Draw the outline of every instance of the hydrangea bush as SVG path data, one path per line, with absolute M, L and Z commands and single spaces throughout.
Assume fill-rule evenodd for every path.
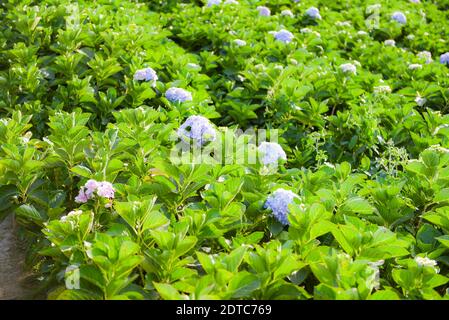
M 27 242 L 28 268 L 46 299 L 363 299 L 448 299 L 449 267 L 449 101 L 447 4 L 443 1 L 376 1 L 351 0 L 349 4 L 328 0 L 207 1 L 38 1 L 13 0 L 0 2 L 0 219 L 13 214 L 20 233 Z M 218 163 L 174 163 L 170 155 L 179 144 L 195 144 L 194 151 L 223 156 Z M 233 143 L 211 151 L 221 140 Z

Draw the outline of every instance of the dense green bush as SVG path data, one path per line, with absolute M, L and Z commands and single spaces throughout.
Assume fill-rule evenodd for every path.
M 205 5 L 207 1 L 128 1 L 10 0 L 0 3 L 0 217 L 14 214 L 29 245 L 29 263 L 40 283 L 40 287 L 49 299 L 447 299 L 449 295 L 449 68 L 439 60 L 449 48 L 448 1 L 379 1 L 381 7 L 371 7 L 376 1 L 286 0 L 240 0 L 238 4 Z M 269 170 L 260 163 L 176 164 L 169 161 L 176 131 L 192 114 L 209 118 L 219 137 L 240 129 L 276 129 L 287 158 L 277 170 Z M 267 198 L 280 187 L 297 194 L 289 206 L 288 225 L 281 224 L 267 205 Z M 174 86 L 192 93 L 191 101 L 171 102 L 165 93 Z M 87 181 L 104 182 L 87 201 L 78 201 Z M 157 81 L 134 80 L 135 72 L 150 67 L 157 73 Z M 292 42 L 277 41 L 273 33 L 285 29 L 293 34 Z M 394 11 L 404 11 L 408 23 L 401 24 L 389 18 Z M 305 14 L 309 7 L 318 7 L 322 19 L 312 19 Z M 271 16 L 260 16 L 257 6 L 269 6 Z M 421 54 L 422 50 L 431 52 L 432 62 Z M 355 72 L 342 69 L 349 62 Z

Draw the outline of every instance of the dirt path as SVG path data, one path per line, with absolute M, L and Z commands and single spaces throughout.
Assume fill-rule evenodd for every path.
M 20 246 L 13 229 L 12 217 L 10 216 L 0 223 L 0 300 L 11 299 L 24 299 L 28 292 L 21 284 L 25 275 L 23 271 L 24 253 Z

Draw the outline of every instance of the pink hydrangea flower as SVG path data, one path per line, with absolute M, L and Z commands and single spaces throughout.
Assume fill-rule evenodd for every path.
M 77 197 L 75 197 L 75 202 L 78 203 L 86 203 L 88 200 L 89 199 L 85 192 L 85 188 L 83 187 L 82 186 Z
M 96 191 L 99 185 L 99 183 L 95 180 L 92 179 L 88 180 L 84 186 L 86 189 L 86 194 L 88 197 L 90 199 L 95 191 Z
M 115 191 L 112 184 L 109 182 L 103 181 L 105 182 L 100 182 L 98 186 L 97 191 L 98 196 L 106 198 L 114 198 L 114 195 Z

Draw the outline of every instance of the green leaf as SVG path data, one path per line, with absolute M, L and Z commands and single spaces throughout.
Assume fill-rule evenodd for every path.
M 434 199 L 433 198 L 434 203 L 438 203 L 442 202 L 447 201 L 449 200 L 449 188 L 445 188 L 443 189 L 442 189 L 435 194 Z
M 71 168 L 71 171 L 80 176 L 86 178 L 91 178 L 93 174 L 91 170 L 90 169 L 86 167 L 81 165 L 74 166 L 76 167 Z
M 355 197 L 349 198 L 349 199 L 345 201 L 339 209 L 343 214 L 346 213 L 370 214 L 374 212 L 374 207 L 366 200 L 360 197 Z
M 400 298 L 398 294 L 391 290 L 381 290 L 377 291 L 368 297 L 368 300 L 400 300 Z
M 442 244 L 446 247 L 449 248 L 449 235 L 445 235 L 443 236 L 437 237 L 436 239 Z
M 184 300 L 184 296 L 179 293 L 172 285 L 164 283 L 159 283 L 153 282 L 153 284 L 157 291 L 160 295 L 162 299 L 167 300 Z
M 24 219 L 29 219 L 39 224 L 41 224 L 47 220 L 47 219 L 46 215 L 38 211 L 34 206 L 25 204 L 19 207 L 15 210 L 15 214 L 19 217 L 26 218 Z

